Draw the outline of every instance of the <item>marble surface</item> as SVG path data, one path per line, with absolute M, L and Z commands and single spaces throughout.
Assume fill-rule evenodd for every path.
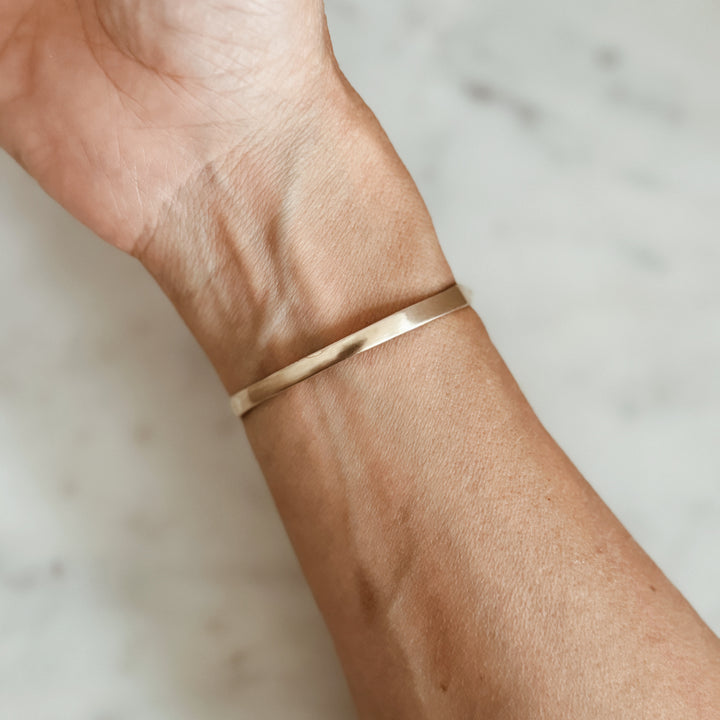
M 720 631 L 720 107 L 719 5 L 711 0 L 605 0 L 484 0 L 329 0 L 328 12 L 337 53 L 347 74 L 376 111 L 422 189 L 459 280 L 473 288 L 476 308 L 542 419 L 608 503 L 715 630 Z M 354 716 L 330 640 L 318 616 L 243 434 L 211 369 L 164 297 L 135 263 L 97 241 L 37 189 L 6 156 L 0 164 L 0 715 L 25 720 L 346 719 Z

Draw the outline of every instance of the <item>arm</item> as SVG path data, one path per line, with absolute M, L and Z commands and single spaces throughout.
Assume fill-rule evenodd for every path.
M 491 717 L 506 718 L 709 717 L 720 705 L 720 649 L 714 636 L 607 509 L 538 422 L 472 310 L 466 309 L 330 369 L 248 413 L 244 424 L 311 587 L 330 628 L 362 717 Z M 198 268 L 168 272 L 163 256 L 148 263 L 211 357 L 230 392 L 327 343 L 449 285 L 453 281 L 421 199 L 377 123 L 348 88 L 339 84 L 321 130 L 297 163 L 279 174 L 295 179 L 264 219 L 248 227 L 246 213 L 217 199 L 232 189 L 232 172 L 182 201 L 183 214 L 160 233 L 223 238 L 200 273 L 202 290 L 186 295 L 197 281 Z M 247 234 L 264 236 L 260 254 L 237 249 Z
M 309 581 L 332 632 L 362 717 L 711 717 L 719 701 L 717 641 L 600 502 L 535 419 L 471 310 L 463 310 L 362 356 L 355 357 L 273 399 L 247 416 L 246 428 Z M 130 121 L 119 123 L 115 134 L 127 133 L 125 158 L 147 137 L 145 152 L 173 183 L 159 189 L 149 164 L 138 161 L 107 169 L 112 155 L 100 140 L 87 143 L 86 165 L 75 165 L 72 181 L 46 173 L 21 119 L 25 94 L 4 93 L 0 124 L 1 141 L 58 197 L 103 236 L 139 256 L 167 292 L 232 391 L 353 330 L 447 286 L 453 281 L 418 192 L 372 116 L 329 62 L 320 79 L 305 85 L 295 122 L 276 122 L 266 136 L 237 121 L 206 137 L 201 117 L 187 123 L 188 107 L 165 103 L 162 123 L 129 131 Z M 177 131 L 165 153 L 167 115 L 192 134 Z M 91 173 L 112 178 L 108 185 L 87 181 Z M 114 201 L 84 203 L 89 191 Z M 136 183 L 146 198 L 120 191 Z M 166 196 L 161 210 L 146 200 Z M 289 119 L 277 109 L 267 116 Z

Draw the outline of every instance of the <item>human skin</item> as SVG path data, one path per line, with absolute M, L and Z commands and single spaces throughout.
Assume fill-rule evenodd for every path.
M 616 520 L 541 426 L 488 338 L 474 310 L 464 309 L 302 382 L 247 414 L 244 425 L 319 607 L 326 618 L 361 718 L 720 718 L 720 642 Z M 170 297 L 231 392 L 358 328 L 449 286 L 454 282 L 421 196 L 373 116 L 346 81 L 334 61 L 321 3 L 316 0 L 233 0 L 220 4 L 188 0 L 0 0 L 0 143 L 66 208 L 108 242 L 138 257 Z

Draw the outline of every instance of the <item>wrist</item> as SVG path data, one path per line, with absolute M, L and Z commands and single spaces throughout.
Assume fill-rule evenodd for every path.
M 371 113 L 344 81 L 335 83 L 308 111 L 293 132 L 263 147 L 245 148 L 204 169 L 200 177 L 185 187 L 140 259 L 164 289 L 209 356 L 230 393 L 347 334 L 450 285 L 453 280 L 423 202 L 416 187 Z

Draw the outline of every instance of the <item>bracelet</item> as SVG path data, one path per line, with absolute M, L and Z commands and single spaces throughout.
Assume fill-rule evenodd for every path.
M 370 349 L 464 307 L 469 304 L 461 288 L 456 284 L 444 291 L 412 305 L 341 339 L 275 372 L 240 391 L 231 397 L 231 406 L 236 415 L 241 417 L 250 410 L 292 386 L 324 370 L 341 361 Z

